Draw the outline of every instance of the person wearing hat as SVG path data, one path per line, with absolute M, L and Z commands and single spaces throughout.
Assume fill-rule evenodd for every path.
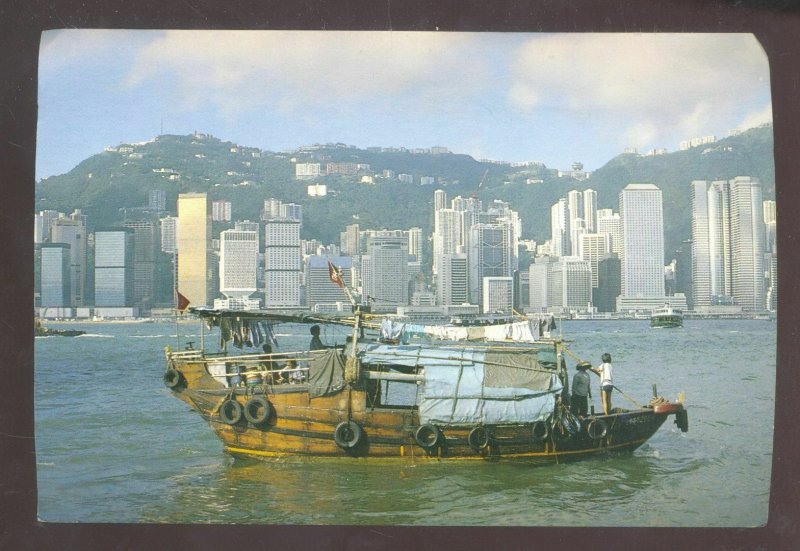
M 577 373 L 574 376 L 572 382 L 572 392 L 570 409 L 573 414 L 579 417 L 585 417 L 588 413 L 588 401 L 591 396 L 591 382 L 587 370 L 592 368 L 590 363 L 581 360 L 576 366 Z

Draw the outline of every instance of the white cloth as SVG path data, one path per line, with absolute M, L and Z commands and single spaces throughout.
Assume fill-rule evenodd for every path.
M 601 387 L 611 385 L 613 385 L 613 371 L 612 364 L 607 362 L 603 362 L 600 367 L 601 371 Z

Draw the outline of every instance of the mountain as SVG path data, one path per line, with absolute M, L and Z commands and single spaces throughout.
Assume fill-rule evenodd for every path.
M 364 228 L 402 229 L 417 226 L 431 232 L 433 191 L 445 188 L 448 198 L 475 194 L 486 204 L 496 199 L 507 201 L 521 214 L 524 237 L 542 241 L 550 237 L 550 206 L 572 189 L 598 191 L 598 208 L 618 209 L 618 192 L 629 183 L 653 183 L 663 190 L 666 251 L 668 259 L 681 241 L 690 238 L 690 181 L 700 179 L 728 179 L 739 175 L 757 177 L 762 181 L 764 199 L 774 198 L 775 186 L 772 128 L 770 124 L 688 150 L 658 155 L 621 154 L 591 174 L 591 179 L 578 181 L 540 164 L 513 167 L 510 163 L 480 162 L 467 155 L 396 150 L 359 149 L 337 143 L 300 149 L 292 153 L 268 152 L 197 133 L 186 136 L 164 135 L 145 143 L 120 145 L 86 159 L 68 173 L 41 180 L 36 186 L 36 210 L 50 209 L 69 212 L 78 207 L 87 215 L 91 228 L 113 226 L 122 220 L 121 210 L 146 206 L 150 190 L 161 189 L 167 193 L 167 209 L 174 212 L 178 192 L 208 192 L 210 199 L 230 199 L 235 219 L 257 220 L 264 200 L 271 197 L 304 205 L 304 238 L 336 243 L 345 226 L 356 221 Z M 295 180 L 295 162 L 356 163 L 369 165 L 369 174 L 380 174 L 385 170 L 414 175 L 413 185 L 394 178 L 374 177 L 374 184 L 359 183 L 361 176 L 330 176 L 319 179 L 328 185 L 328 196 L 311 198 L 307 194 L 308 181 Z M 421 175 L 436 178 L 434 185 L 419 185 Z

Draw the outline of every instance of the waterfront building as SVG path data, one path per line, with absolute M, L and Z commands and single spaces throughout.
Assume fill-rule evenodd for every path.
M 211 215 L 206 193 L 187 193 L 179 194 L 177 204 L 179 229 L 176 241 L 178 254 L 177 283 L 177 291 L 187 299 L 192 306 L 211 305 L 212 301 L 211 283 L 212 275 L 211 248 Z
M 462 253 L 454 253 L 450 254 L 442 255 L 439 260 L 439 271 L 436 278 L 437 288 L 437 303 L 442 306 L 449 305 L 459 305 L 469 302 L 469 281 L 468 262 L 467 255 Z
M 755 178 L 741 176 L 727 181 L 695 181 L 691 182 L 692 198 L 692 290 L 694 308 L 703 310 L 718 304 L 725 305 L 735 303 L 744 311 L 761 311 L 765 306 L 764 259 L 766 235 L 760 182 Z
M 258 275 L 259 236 L 257 231 L 235 229 L 222 231 L 220 234 L 219 273 L 220 291 L 226 298 L 247 298 L 257 291 Z
M 134 297 L 134 230 L 130 228 L 99 230 L 94 233 L 94 239 L 95 307 L 128 307 L 133 305 Z
M 501 313 L 508 314 L 512 312 L 513 306 L 513 277 L 504 277 L 488 276 L 483 278 L 482 289 L 483 293 L 481 305 L 483 313 Z
M 513 232 L 511 224 L 507 222 L 500 222 L 496 223 L 479 223 L 472 226 L 469 233 L 467 253 L 468 257 L 470 293 L 470 303 L 481 303 L 483 295 L 483 284 L 484 278 L 489 276 L 502 277 L 510 277 L 513 273 L 513 261 L 512 240 Z
M 71 303 L 70 266 L 71 258 L 70 245 L 65 243 L 41 243 L 40 258 L 40 305 L 44 308 L 52 307 L 59 308 L 69 308 Z
M 348 288 L 353 289 L 353 266 L 351 256 L 338 256 L 328 257 L 312 255 L 307 257 L 305 266 L 306 300 L 307 306 L 313 311 L 328 311 L 332 310 L 331 306 L 341 303 L 349 306 L 350 302 L 344 289 L 331 281 L 329 272 L 328 261 L 337 267 L 344 283 Z
M 367 255 L 362 258 L 362 272 L 364 292 L 375 311 L 395 311 L 398 306 L 404 306 L 409 304 L 408 273 L 408 240 L 401 232 L 389 231 L 385 232 L 376 232 L 367 239 Z
M 137 221 L 124 221 L 123 226 L 133 231 L 133 290 L 132 305 L 143 311 L 149 311 L 152 307 L 156 300 L 155 293 L 156 264 L 159 239 L 157 224 L 150 220 L 139 220 Z
M 82 214 L 80 210 L 76 210 L 68 217 L 61 217 L 52 219 L 50 229 L 50 242 L 55 243 L 61 243 L 70 245 L 70 298 L 72 307 L 80 307 L 86 305 L 87 246 L 88 240 L 86 222 L 86 216 Z
M 265 308 L 296 307 L 301 306 L 301 295 L 300 291 L 301 275 L 301 259 L 300 220 L 279 218 L 265 220 L 264 264 Z

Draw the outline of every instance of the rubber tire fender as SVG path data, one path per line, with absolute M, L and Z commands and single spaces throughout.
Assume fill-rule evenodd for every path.
M 364 438 L 364 432 L 360 425 L 353 421 L 343 421 L 337 425 L 334 431 L 334 440 L 339 447 L 346 450 L 354 448 L 360 444 Z
M 221 406 L 219 412 L 220 417 L 223 422 L 229 425 L 236 425 L 242 419 L 243 413 L 242 405 L 234 399 L 227 399 Z
M 489 444 L 491 436 L 488 430 L 482 426 L 475 426 L 470 432 L 467 439 L 470 448 L 477 453 L 486 448 Z
M 550 430 L 548 424 L 544 421 L 540 420 L 533 423 L 531 430 L 531 436 L 535 442 L 540 442 L 544 441 L 548 438 L 550 434 Z
M 682 432 L 688 432 L 688 412 L 684 409 L 679 411 L 675 414 L 675 418 L 674 422 Z
M 260 425 L 264 423 L 270 418 L 274 411 L 273 407 L 265 397 L 261 396 L 253 396 L 245 404 L 243 411 L 245 419 L 250 423 L 254 425 Z
M 164 372 L 163 379 L 164 383 L 167 388 L 173 389 L 179 386 L 183 381 L 183 375 L 177 370 L 171 367 Z
M 430 424 L 424 424 L 417 428 L 414 434 L 414 438 L 417 444 L 427 450 L 433 450 L 439 446 L 443 439 L 443 435 L 440 429 L 434 425 Z
M 605 437 L 608 431 L 607 423 L 602 419 L 593 419 L 586 427 L 586 431 L 590 438 L 597 439 Z

